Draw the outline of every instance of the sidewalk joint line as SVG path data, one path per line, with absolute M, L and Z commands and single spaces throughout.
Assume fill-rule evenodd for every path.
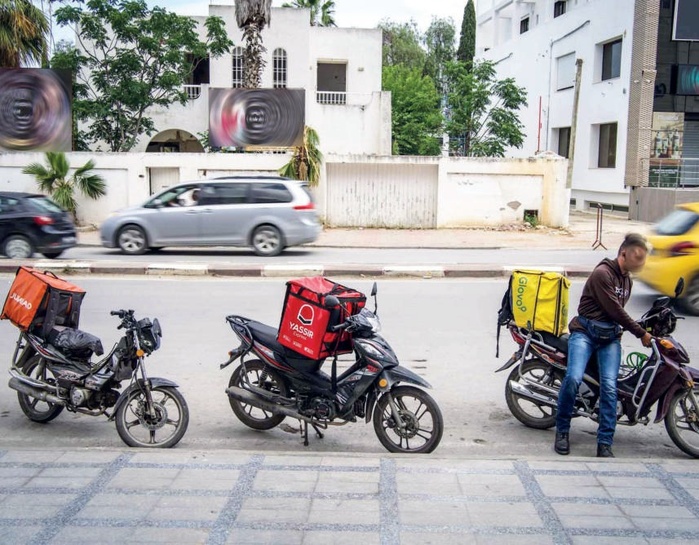
M 398 502 L 398 495 L 396 475 L 396 464 L 394 460 L 386 458 L 381 458 L 380 465 L 379 497 L 380 505 L 380 541 L 381 545 L 400 545 L 400 527 L 401 525 Z

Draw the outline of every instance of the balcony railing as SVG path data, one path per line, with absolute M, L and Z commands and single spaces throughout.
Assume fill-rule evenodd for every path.
M 699 159 L 680 159 L 658 158 L 643 159 L 648 168 L 649 177 L 648 184 L 649 187 L 667 188 L 695 188 L 699 187 Z
M 194 100 L 200 97 L 201 93 L 201 85 L 184 85 L 184 90 L 186 93 L 189 100 Z
M 344 105 L 347 103 L 347 92 L 327 91 L 316 91 L 316 99 L 319 104 Z

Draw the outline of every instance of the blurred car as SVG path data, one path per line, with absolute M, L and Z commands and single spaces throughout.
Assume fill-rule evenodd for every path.
M 322 228 L 317 215 L 313 199 L 306 183 L 275 176 L 229 177 L 188 182 L 167 189 L 149 199 L 145 203 L 116 212 L 101 225 L 100 233 L 103 246 L 110 248 L 120 248 L 125 254 L 139 254 L 164 247 L 249 246 L 260 256 L 277 256 L 285 247 L 299 245 L 317 240 Z
M 48 258 L 57 258 L 67 249 L 75 246 L 77 242 L 75 225 L 71 216 L 54 202 L 44 195 L 20 192 L 11 192 L 1 191 L 0 196 L 0 251 L 9 258 L 18 259 L 31 258 L 36 251 Z
M 674 296 L 675 287 L 680 277 L 684 278 L 685 288 L 680 297 L 680 303 L 688 313 L 699 316 L 699 202 L 678 205 L 672 212 L 654 225 L 648 238 L 652 248 L 644 268 L 637 276 L 640 281 L 667 296 Z

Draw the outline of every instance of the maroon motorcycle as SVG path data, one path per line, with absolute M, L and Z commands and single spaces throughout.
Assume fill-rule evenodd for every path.
M 639 321 L 642 327 L 653 335 L 651 355 L 635 353 L 635 360 L 622 366 L 618 382 L 617 422 L 621 425 L 649 424 L 652 407 L 658 404 L 654 424 L 664 419 L 666 430 L 677 447 L 690 456 L 699 458 L 699 384 L 699 370 L 687 366 L 690 357 L 680 343 L 672 336 L 678 317 L 672 309 L 672 301 L 668 296 L 657 299 Z M 496 373 L 515 366 L 508 377 L 505 392 L 507 405 L 514 417 L 528 427 L 547 430 L 555 425 L 557 401 L 560 387 L 566 371 L 568 333 L 558 337 L 551 334 L 519 327 L 512 321 L 506 325 L 519 348 L 513 355 Z M 578 392 L 573 414 L 598 422 L 600 385 L 597 365 L 594 356 L 587 368 Z M 684 287 L 684 281 L 680 278 L 674 296 L 679 296 Z

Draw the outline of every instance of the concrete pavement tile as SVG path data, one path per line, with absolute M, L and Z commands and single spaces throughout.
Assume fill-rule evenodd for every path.
M 272 521 L 275 523 L 288 523 L 301 524 L 307 522 L 311 506 L 312 500 L 308 498 L 247 498 L 244 500 L 236 521 L 242 524 L 247 523 L 266 523 Z
M 625 515 L 620 506 L 605 504 L 573 503 L 554 502 L 550 504 L 559 517 L 564 516 L 599 516 L 624 517 Z
M 60 457 L 64 455 L 64 451 L 44 450 L 10 450 L 4 455 L 0 461 L 4 464 L 7 463 L 52 463 L 57 461 Z
M 469 516 L 474 526 L 507 527 L 539 527 L 543 525 L 536 509 L 531 503 L 506 503 L 484 502 L 474 502 L 468 501 L 466 505 Z
M 182 469 L 175 478 L 172 483 L 172 488 L 179 490 L 199 490 L 220 491 L 233 489 L 238 479 L 240 471 L 231 469 L 218 470 L 210 469 Z
M 683 459 L 679 460 L 674 460 L 662 461 L 661 465 L 663 469 L 670 473 L 690 473 L 699 474 L 699 469 L 696 465 L 696 461 L 692 459 Z
M 72 503 L 77 497 L 71 494 L 17 494 L 19 495 L 6 496 L 2 504 L 2 516 L 7 518 L 20 519 L 42 519 L 54 516 L 64 508 Z
M 54 538 L 50 541 L 50 545 L 117 545 L 132 544 L 136 545 L 138 542 L 133 539 L 134 533 L 137 529 L 126 527 L 79 527 L 69 526 L 60 530 Z
M 170 496 L 166 497 L 160 497 L 156 504 L 154 509 L 149 513 L 149 520 L 196 521 L 215 521 L 219 514 L 226 504 L 228 498 L 208 496 L 204 498 L 195 496 Z
M 547 535 L 516 535 L 509 534 L 505 535 L 478 535 L 475 542 L 479 545 L 554 545 L 554 539 Z
M 643 543 L 647 543 L 649 545 L 696 545 L 697 541 L 696 539 L 679 539 L 657 538 L 649 538 Z
M 319 462 L 317 456 L 305 456 L 283 455 L 266 455 L 264 459 L 262 467 L 263 469 L 267 466 L 280 466 L 284 467 L 289 466 L 317 466 Z
M 642 488 L 646 489 L 657 488 L 665 488 L 663 484 L 658 480 L 652 477 L 647 478 L 643 477 L 614 476 L 610 475 L 598 475 L 596 478 L 602 485 L 608 488 L 615 488 L 619 487 L 630 488 Z
M 400 545 L 407 545 L 476 545 L 478 542 L 476 536 L 472 534 L 456 533 L 438 533 L 416 532 L 402 532 L 400 536 Z
M 0 468 L 0 488 L 19 488 L 24 486 L 28 483 L 41 471 L 41 467 L 33 468 Z
M 422 526 L 468 526 L 472 523 L 465 502 L 457 501 L 444 501 L 430 502 L 410 500 L 400 500 L 398 504 L 401 525 Z
M 103 470 L 103 468 L 81 467 L 67 467 L 45 468 L 25 485 L 26 488 L 40 487 L 55 488 L 82 488 L 89 485 L 92 481 Z
M 543 460 L 528 460 L 528 463 L 532 470 L 537 471 L 560 471 L 564 472 L 581 471 L 589 471 L 588 463 L 584 461 L 565 461 Z
M 632 521 L 638 529 L 650 531 L 658 531 L 687 532 L 692 532 L 696 533 L 699 531 L 696 518 L 689 519 L 685 518 L 656 518 L 634 517 Z
M 41 530 L 40 526 L 35 527 L 31 526 L 0 526 L 0 543 L 9 545 L 12 544 L 16 544 L 29 543 L 34 535 L 38 534 Z
M 622 462 L 615 462 L 612 463 L 608 462 L 590 462 L 586 464 L 590 471 L 601 472 L 622 472 L 645 473 L 649 473 L 647 466 L 642 463 Z
M 641 537 L 627 537 L 615 536 L 611 537 L 607 536 L 572 536 L 572 545 L 642 545 L 649 544 L 649 541 Z M 660 540 L 656 545 L 669 545 L 669 543 L 675 543 L 664 540 Z
M 111 463 L 122 454 L 122 452 L 114 451 L 104 451 L 92 449 L 83 449 L 85 450 L 65 451 L 55 460 L 56 463 L 65 464 L 91 464 L 89 465 L 101 464 L 105 465 Z
M 378 525 L 380 521 L 380 506 L 378 500 L 328 499 L 313 499 L 311 505 L 308 522 L 312 524 L 349 524 Z
M 666 488 L 650 488 L 646 489 L 637 487 L 605 487 L 610 496 L 610 497 L 618 499 L 622 498 L 629 499 L 633 499 L 656 500 L 660 499 L 665 500 L 672 500 L 674 499 L 671 493 Z
M 320 475 L 316 471 L 292 470 L 285 471 L 267 470 L 262 469 L 258 471 L 253 484 L 253 490 L 257 491 L 274 492 L 289 492 L 310 493 L 314 491 Z
M 161 489 L 169 489 L 173 488 L 172 484 L 182 470 L 177 468 L 133 468 L 127 467 L 120 470 L 118 474 L 108 483 L 107 489 L 113 488 L 134 489 L 150 489 L 154 490 Z
M 317 493 L 346 493 L 375 494 L 379 494 L 379 473 L 345 472 L 333 471 L 331 472 L 319 472 L 315 491 Z
M 520 479 L 516 476 L 512 475 L 457 474 L 457 478 L 461 488 L 461 495 L 468 496 L 526 496 L 526 492 Z
M 544 494 L 550 498 L 557 497 L 576 497 L 601 498 L 608 499 L 611 497 L 608 491 L 592 476 L 572 476 L 550 475 L 538 475 L 536 478 Z
M 304 538 L 304 532 L 300 530 L 283 530 L 285 531 L 273 530 L 243 529 L 235 528 L 230 531 L 225 545 L 302 545 Z
M 369 457 L 327 456 L 323 456 L 320 461 L 320 465 L 323 467 L 335 467 L 340 466 L 345 467 L 375 469 L 378 473 L 380 466 L 380 462 L 379 458 Z M 338 365 L 338 376 L 340 373 L 340 368 Z
M 691 478 L 687 477 L 673 476 L 679 485 L 683 487 L 686 491 L 696 499 L 699 500 L 699 478 Z
M 111 519 L 134 520 L 147 520 L 151 511 L 158 503 L 159 497 L 154 495 L 134 494 L 125 495 L 106 493 L 97 495 L 89 500 L 85 506 L 75 516 L 80 519 Z
M 249 462 L 251 455 L 247 453 L 234 452 L 229 450 L 212 452 L 189 452 L 185 450 L 173 449 L 175 450 L 157 450 L 155 451 L 149 451 L 135 454 L 130 461 L 130 465 L 143 464 L 161 464 L 224 465 L 242 465 Z
M 396 476 L 397 490 L 399 494 L 425 494 L 445 496 L 460 495 L 462 491 L 457 474 L 450 473 L 409 473 L 398 472 Z
M 180 528 L 137 528 L 130 537 L 128 543 L 129 545 L 144 544 L 185 545 L 203 545 L 207 543 L 209 534 L 209 530 L 202 529 Z
M 583 528 L 597 530 L 633 530 L 637 528 L 632 521 L 622 517 L 593 515 L 595 516 L 571 515 L 559 516 L 560 523 L 566 528 Z
M 399 475 L 404 470 L 409 470 L 423 472 L 430 472 L 431 469 L 437 472 L 445 472 L 444 469 L 447 468 L 449 473 L 476 473 L 499 472 L 514 474 L 513 462 L 508 460 L 486 460 L 478 459 L 458 460 L 450 459 L 447 461 L 443 459 L 417 459 L 413 458 L 404 458 L 396 459 L 396 468 Z
M 361 532 L 353 532 L 305 531 L 303 537 L 303 545 L 356 545 L 360 543 L 363 545 L 381 545 L 381 539 L 379 533 Z
M 696 519 L 695 515 L 688 509 L 679 505 L 673 506 L 661 506 L 639 505 L 622 505 L 618 508 L 628 516 L 636 518 L 641 517 L 652 519 L 653 518 L 677 518 Z

